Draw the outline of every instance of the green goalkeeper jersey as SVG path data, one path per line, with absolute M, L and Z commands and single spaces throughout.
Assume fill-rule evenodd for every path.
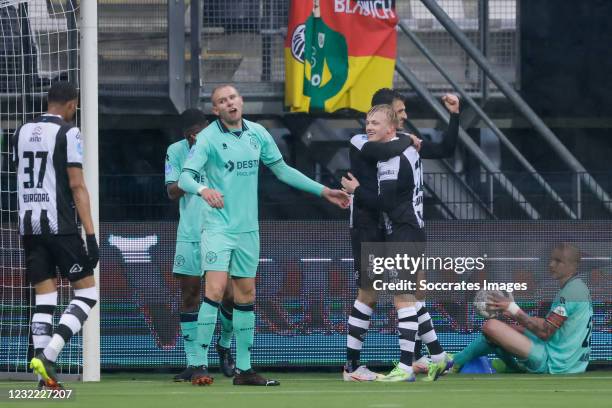
M 183 167 L 184 171 L 198 177 L 202 170 L 205 171 L 208 182 L 207 186 L 223 194 L 224 204 L 223 209 L 214 209 L 206 204 L 206 230 L 210 232 L 217 231 L 240 233 L 258 230 L 258 171 L 260 161 L 268 167 L 282 161 L 282 156 L 272 137 L 262 125 L 242 119 L 242 130 L 231 131 L 218 119 L 199 134 L 195 145 L 189 153 L 187 161 Z
M 177 241 L 182 242 L 200 242 L 205 205 L 206 204 L 202 198 L 196 195 L 185 193 L 179 200 L 179 211 L 180 215 L 177 233 Z M 184 139 L 170 145 L 167 150 L 165 165 L 165 184 L 167 185 L 178 181 L 190 149 L 188 142 Z M 198 172 L 198 176 L 201 183 L 205 184 L 206 182 L 204 173 Z
M 559 328 L 549 340 L 544 344 L 548 355 L 548 365 L 550 373 L 577 373 L 585 371 L 589 361 L 593 311 L 589 289 L 580 278 L 574 277 L 565 283 L 554 299 L 549 313 L 546 320 Z

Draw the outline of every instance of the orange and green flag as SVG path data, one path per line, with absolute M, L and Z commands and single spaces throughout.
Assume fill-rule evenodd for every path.
M 398 19 L 395 10 L 394 0 L 291 0 L 287 37 L 285 41 L 285 103 L 292 112 L 333 112 L 343 108 L 350 108 L 364 112 L 370 108 L 371 96 L 380 88 L 392 86 L 396 54 L 396 27 Z

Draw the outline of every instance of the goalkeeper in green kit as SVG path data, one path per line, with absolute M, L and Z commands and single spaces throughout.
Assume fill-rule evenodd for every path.
M 345 191 L 330 189 L 310 179 L 286 164 L 270 134 L 260 125 L 242 118 L 243 99 L 232 85 L 223 85 L 214 89 L 211 95 L 212 111 L 219 118 L 199 134 L 195 145 L 190 151 L 179 180 L 179 187 L 186 192 L 200 195 L 206 202 L 203 231 L 201 241 L 202 269 L 205 273 L 206 287 L 203 308 L 200 313 L 203 318 L 198 324 L 198 341 L 206 352 L 212 340 L 220 302 L 230 277 L 234 295 L 233 325 L 236 342 L 236 373 L 233 380 L 233 385 L 280 385 L 277 381 L 265 379 L 251 368 L 251 350 L 253 345 L 255 322 L 254 308 L 255 294 L 255 277 L 259 260 L 258 189 L 258 170 L 260 161 L 270 169 L 279 180 L 298 189 L 323 197 L 340 208 L 348 208 L 349 198 Z M 200 184 L 201 172 L 205 172 L 207 185 Z M 210 377 L 203 384 L 213 382 Z M 204 366 L 208 365 L 206 356 Z
M 552 251 L 549 263 L 549 272 L 551 277 L 559 282 L 560 288 L 545 318 L 529 316 L 514 302 L 503 296 L 491 294 L 486 302 L 489 310 L 499 312 L 516 322 L 519 326 L 511 326 L 497 319 L 488 319 L 482 327 L 483 334 L 470 343 L 464 350 L 454 356 L 452 363 L 456 372 L 466 363 L 477 357 L 494 353 L 498 355 L 503 363 L 495 368 L 499 371 L 540 373 L 549 374 L 571 374 L 584 372 L 588 366 L 591 348 L 591 338 L 593 310 L 589 288 L 578 275 L 578 267 L 581 258 L 579 249 L 572 244 L 563 243 L 557 245 Z M 435 380 L 448 367 L 435 367 Z

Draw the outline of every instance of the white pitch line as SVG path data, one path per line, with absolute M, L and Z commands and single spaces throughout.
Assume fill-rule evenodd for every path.
M 258 391 L 239 391 L 215 390 L 208 388 L 200 394 L 193 391 L 170 391 L 166 389 L 154 391 L 150 390 L 146 391 L 148 396 L 161 395 L 192 395 L 200 397 L 208 395 L 224 396 L 233 395 L 269 396 L 282 394 L 291 395 L 295 395 L 300 394 L 304 395 L 339 394 L 399 394 L 422 393 L 430 393 L 433 391 L 428 387 L 415 389 L 415 385 L 405 384 L 402 389 L 366 390 L 349 389 L 337 390 L 284 390 L 273 387 L 274 388 Z M 600 389 L 573 389 L 562 390 L 555 388 L 542 388 L 536 389 L 514 388 L 513 389 L 503 388 L 471 389 L 463 388 L 444 388 L 444 392 L 471 393 L 477 392 L 486 393 L 556 393 L 564 392 L 569 393 L 577 392 L 607 394 L 611 394 L 612 390 Z M 78 390 L 80 396 L 110 396 L 133 395 L 133 391 L 127 390 L 124 392 L 108 392 L 108 391 L 97 393 L 84 390 Z
M 400 404 L 373 404 L 368 406 L 368 407 L 373 408 L 387 408 L 400 407 Z

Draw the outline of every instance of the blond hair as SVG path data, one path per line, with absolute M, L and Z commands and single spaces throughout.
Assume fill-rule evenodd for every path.
M 397 129 L 400 125 L 400 121 L 396 113 L 391 105 L 387 104 L 380 104 L 372 107 L 367 113 L 367 117 L 369 117 L 375 113 L 380 112 L 384 113 L 387 120 L 391 126 Z

